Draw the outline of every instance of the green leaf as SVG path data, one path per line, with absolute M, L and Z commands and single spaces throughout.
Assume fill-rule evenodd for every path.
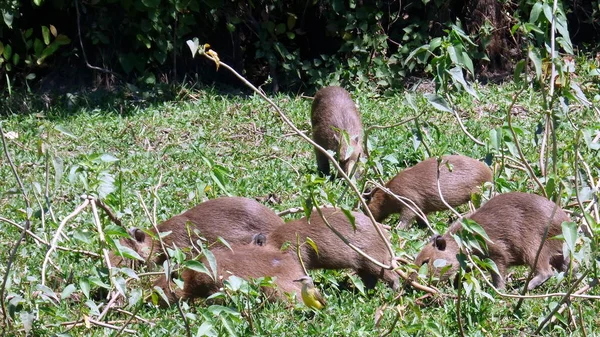
M 61 125 L 57 125 L 53 127 L 55 128 L 54 129 L 60 132 L 60 133 L 73 139 L 77 139 L 77 137 L 69 130 L 65 127 Z
M 519 60 L 515 66 L 515 70 L 514 73 L 513 78 L 516 83 L 522 83 L 523 81 L 522 77 L 521 76 L 525 67 L 526 63 L 526 61 L 524 60 Z
M 66 35 L 62 34 L 59 34 L 55 39 L 53 43 L 55 43 L 58 45 L 67 45 L 71 43 L 71 40 Z
M 452 110 L 448 105 L 444 98 L 436 94 L 425 94 L 424 96 L 427 100 L 435 109 L 446 112 L 452 112 Z
M 308 243 L 318 256 L 319 254 L 317 245 L 310 237 L 306 237 L 306 241 L 304 242 Z
M 142 4 L 144 4 L 146 7 L 155 9 L 158 8 L 159 4 L 160 4 L 160 0 L 141 0 Z
M 136 251 L 129 247 L 120 245 L 119 241 L 115 241 L 115 243 L 117 250 L 117 255 L 120 256 L 130 259 L 138 260 L 141 261 L 145 261 L 145 259 L 140 256 Z
M 211 273 L 210 272 L 203 263 L 195 260 L 188 260 L 190 261 L 186 261 L 181 265 L 184 267 L 191 270 L 205 274 L 209 276 L 214 279 Z
M 463 228 L 467 230 L 468 232 L 475 233 L 484 238 L 488 242 L 493 244 L 493 242 L 489 237 L 485 231 L 478 223 L 471 219 L 467 218 L 463 218 L 462 220 L 462 224 Z
M 46 26 L 42 26 L 42 32 L 43 40 L 46 46 L 50 44 L 50 31 L 48 27 Z
M 478 99 L 478 96 L 474 89 L 467 83 L 463 76 L 463 72 L 461 68 L 457 66 L 447 71 L 450 74 L 454 81 L 459 83 L 465 90 L 466 91 L 474 97 Z
M 539 55 L 537 50 L 530 48 L 528 55 L 529 59 L 533 62 L 536 73 L 536 79 L 539 81 L 541 79 L 542 71 L 542 61 Z
M 542 10 L 542 3 L 540 2 L 536 2 L 532 8 L 530 14 L 529 23 L 533 24 L 536 23 Z
M 10 29 L 14 28 L 12 27 L 13 17 L 14 19 L 13 13 L 12 13 L 7 10 L 5 12 L 4 10 L 2 11 L 3 15 L 4 22 L 8 28 L 9 27 Z
M 4 47 L 3 53 L 4 59 L 9 60 L 12 56 L 12 46 L 10 44 L 6 44 Z
M 563 237 L 570 253 L 573 254 L 575 253 L 575 249 L 577 238 L 577 224 L 574 222 L 570 222 L 565 221 L 561 225 Z
M 213 274 L 213 280 L 217 280 L 218 278 L 217 262 L 215 257 L 213 253 L 209 250 L 208 249 L 204 249 L 203 251 L 206 259 L 208 262 L 211 270 Z
M 90 286 L 89 282 L 87 278 L 81 278 L 79 282 L 79 285 L 86 298 L 89 298 L 90 296 Z
M 0 55 L 2 55 L 4 51 L 4 45 L 0 40 Z

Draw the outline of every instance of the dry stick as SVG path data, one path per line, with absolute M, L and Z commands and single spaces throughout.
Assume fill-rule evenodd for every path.
M 470 134 L 462 122 L 462 121 L 452 102 L 448 93 L 445 94 L 447 100 L 451 103 L 452 106 L 451 109 L 454 116 L 457 120 L 462 131 L 474 142 L 478 145 L 483 146 L 485 145 L 485 143 L 477 139 L 472 135 Z
M 100 257 L 100 255 L 96 253 L 88 251 L 76 249 L 72 249 L 56 245 L 56 249 L 58 250 L 77 253 L 87 255 L 93 257 Z M 46 241 L 38 236 L 34 233 L 29 230 L 26 230 L 26 233 L 42 245 L 49 246 L 50 244 Z M 9 219 L 0 216 L 0 221 L 6 222 L 16 227 L 22 231 L 24 227 L 13 221 Z
M 90 203 L 89 199 L 85 198 L 82 204 L 77 207 L 73 212 L 63 219 L 58 228 L 50 244 L 50 247 L 46 254 L 43 262 L 41 274 L 42 280 L 42 285 L 45 285 L 46 278 L 45 274 L 47 265 L 51 254 L 55 250 L 57 245 L 57 241 L 65 226 L 68 221 L 77 215 Z
M 542 299 L 554 297 L 563 297 L 567 295 L 572 298 L 578 298 L 596 300 L 600 300 L 600 296 L 590 295 L 586 295 L 575 293 L 549 293 L 541 295 L 517 295 L 505 293 L 500 292 L 488 279 L 483 271 L 475 263 L 471 257 L 471 254 L 467 252 L 467 257 L 471 263 L 478 271 L 487 285 L 499 296 L 506 298 L 519 299 Z M 595 286 L 597 284 L 597 280 L 593 280 L 590 284 L 585 286 L 590 288 Z
M 512 115 L 511 113 L 515 103 L 518 95 L 525 89 L 523 87 L 519 92 L 514 98 L 511 103 L 508 110 L 507 116 L 507 120 L 508 126 L 511 132 L 514 143 L 522 163 L 527 169 L 531 178 L 534 180 L 540 189 L 543 196 L 547 198 L 547 195 L 543 185 L 538 179 L 533 171 L 533 170 L 527 161 L 523 153 L 515 131 L 512 125 Z
M 593 238 L 593 233 L 591 229 L 592 228 L 589 222 L 587 217 L 585 215 L 585 209 L 583 205 L 579 196 L 578 171 L 578 161 L 579 157 L 577 155 L 579 154 L 578 149 L 579 136 L 579 132 L 578 132 L 575 139 L 575 147 L 574 151 L 576 155 L 575 156 L 574 169 L 575 173 L 574 176 L 575 194 L 577 202 L 579 206 L 583 213 L 582 216 L 584 220 L 585 224 L 583 227 L 583 231 L 588 237 Z
M 536 253 L 533 265 L 529 272 L 522 290 L 521 295 L 523 295 L 527 292 L 529 283 L 533 277 L 535 272 L 541 251 L 547 238 L 550 227 L 552 225 L 555 214 L 558 209 L 558 204 L 555 203 L 547 224 L 545 227 L 543 236 Z M 523 302 L 523 299 L 520 299 L 515 307 L 514 312 L 518 311 Z
M 455 210 L 452 206 L 447 203 L 444 198 L 441 190 L 440 181 L 440 167 L 443 161 L 441 156 L 440 158 L 437 158 L 437 175 L 436 179 L 437 187 L 438 194 L 443 204 L 457 216 L 457 217 L 462 218 L 461 214 Z
M 122 223 L 121 220 L 116 217 L 116 216 L 104 202 L 98 199 L 95 200 L 97 206 L 98 206 L 103 209 L 111 221 L 117 225 L 122 227 Z
M 380 267 L 384 269 L 394 269 L 389 266 L 384 264 L 376 260 L 372 257 L 367 254 L 358 247 L 353 244 L 338 231 L 330 224 L 323 214 L 321 210 L 318 206 L 316 199 L 313 196 L 313 203 L 317 204 L 316 210 L 321 218 L 324 222 L 326 226 L 348 246 L 359 254 L 366 258 L 373 263 Z M 390 256 L 395 256 L 395 254 L 391 254 Z
M 578 309 L 580 325 L 582 329 L 582 333 L 583 337 L 587 337 L 587 333 L 586 332 L 584 323 L 583 318 L 583 313 L 581 307 L 581 303 L 577 306 L 578 308 Z
M 157 226 L 156 221 L 156 216 L 154 213 L 154 217 L 151 216 L 148 210 L 142 197 L 138 192 L 137 194 L 140 201 L 141 201 L 142 207 L 144 211 L 149 218 L 157 234 L 160 245 L 163 253 L 167 261 L 167 267 L 169 269 L 166 275 L 171 275 L 171 266 L 169 257 L 167 252 L 166 247 L 160 235 L 160 232 Z M 175 303 L 177 307 L 179 313 L 184 323 L 184 327 L 186 328 L 186 333 L 188 337 L 192 336 L 190 328 L 189 323 L 181 308 L 179 301 L 178 299 Z M 175 294 L 171 287 L 171 280 L 168 278 L 166 283 L 168 288 L 167 291 L 171 292 L 171 294 Z M 159 178 L 159 182 L 153 192 L 154 197 L 157 198 L 157 191 L 159 186 L 162 179 L 162 173 Z M 151 258 L 150 254 L 148 258 Z M 156 208 L 156 203 L 154 207 Z
M 137 306 L 133 313 L 131 313 L 124 311 L 125 312 L 130 315 L 130 316 L 126 322 L 122 325 L 120 330 L 118 331 L 117 332 L 114 337 L 118 337 L 125 329 L 127 325 L 129 325 L 134 318 L 140 319 L 146 322 L 146 323 L 149 322 L 136 315 L 139 310 L 144 306 L 142 305 L 137 305 Z
M 546 170 L 547 158 L 545 157 L 546 153 L 547 139 L 547 131 L 545 131 L 549 129 L 549 119 L 547 115 L 546 114 L 545 125 L 544 130 L 540 147 L 539 163 L 542 176 L 546 177 L 547 173 Z
M 573 293 L 576 294 L 580 294 L 584 293 L 588 291 L 594 286 L 598 283 L 598 279 L 593 279 L 590 283 L 581 288 L 575 292 Z M 568 306 L 567 303 L 563 303 L 561 308 L 559 309 L 557 313 L 561 315 Z M 553 316 L 550 323 L 554 323 L 556 320 L 556 316 Z
M 271 105 L 279 115 L 282 120 L 298 135 L 327 157 L 336 169 L 339 175 L 343 177 L 358 197 L 361 204 L 365 210 L 367 215 L 370 219 L 378 234 L 381 239 L 385 244 L 391 256 L 394 256 L 394 251 L 389 241 L 377 223 L 363 198 L 361 197 L 360 192 L 356 186 L 340 166 L 336 159 L 323 148 L 299 130 L 295 125 L 283 112 L 276 104 L 247 80 L 228 65 L 218 60 L 218 58 L 211 56 L 217 53 L 208 53 L 199 50 L 198 53 L 215 62 L 218 66 L 222 66 L 231 72 L 235 76 Z M 391 269 L 396 268 L 394 260 L 392 264 Z
M 590 270 L 588 268 L 581 276 L 569 289 L 565 295 L 561 299 L 557 305 L 550 312 L 544 319 L 540 324 L 536 330 L 535 329 L 534 335 L 538 335 L 542 329 L 543 329 L 546 324 L 554 315 L 560 308 L 563 303 L 569 299 L 570 295 L 575 289 L 578 284 L 586 277 Z
M 111 329 L 115 330 L 119 330 L 122 328 L 108 323 L 99 321 L 89 318 L 90 319 L 71 322 L 64 322 L 59 325 L 72 326 L 70 327 L 87 326 L 88 322 L 102 327 Z M 130 329 L 126 329 L 122 331 L 132 334 L 136 334 L 138 332 L 137 331 Z
M 77 22 L 77 26 L 81 50 L 84 57 L 84 60 L 88 68 L 110 74 L 118 78 L 120 78 L 119 74 L 116 73 L 110 70 L 91 65 L 88 61 L 87 55 L 84 48 L 82 40 L 81 28 L 80 19 L 79 0 L 75 0 L 76 14 Z
M 592 187 L 596 187 L 597 190 L 600 186 L 600 178 L 597 186 L 595 182 L 589 166 L 585 161 L 581 155 L 580 151 L 575 151 L 578 159 L 580 160 L 588 177 L 590 186 Z M 590 203 L 585 209 L 587 211 L 593 207 L 594 207 L 595 213 L 595 220 L 597 223 L 600 222 L 600 218 L 598 216 L 598 208 L 596 203 L 593 199 Z
M 30 216 L 31 218 L 31 205 L 25 189 L 7 148 L 4 132 L 2 127 L 2 123 L 0 123 L 0 137 L 2 141 L 3 149 L 12 171 L 23 196 L 26 206 L 26 217 L 25 226 L 21 233 L 10 254 L 7 262 L 6 269 L 0 289 L 0 299 L 3 317 L 8 324 L 2 327 L 3 335 L 6 327 L 10 328 L 11 326 L 10 320 L 7 314 L 5 303 L 5 289 L 11 267 L 16 255 L 18 249 L 21 243 L 25 238 L 27 230 L 29 230 L 31 223 Z
M 461 297 L 462 299 L 461 293 L 462 287 L 461 276 L 462 272 L 461 268 L 459 268 L 458 273 L 457 295 L 456 308 L 456 315 L 457 323 L 459 327 L 459 331 L 461 336 L 464 337 L 464 331 L 462 325 L 461 314 L 460 316 L 461 308 Z
M 105 246 L 106 244 L 106 240 L 102 227 L 98 214 L 98 212 L 96 206 L 95 198 L 91 197 L 88 197 L 90 200 L 92 211 L 94 222 L 96 225 L 99 235 L 99 237 L 101 245 Z M 109 270 L 109 274 L 110 276 L 110 271 L 112 268 L 110 261 L 108 249 L 104 248 L 103 246 L 102 250 L 106 265 Z
M 369 180 L 368 182 L 374 185 L 385 193 L 395 198 L 399 202 L 401 203 L 422 220 L 433 234 L 437 234 L 435 230 L 431 226 L 428 221 L 427 217 L 425 215 L 411 199 L 401 196 L 394 194 L 391 190 L 376 182 Z

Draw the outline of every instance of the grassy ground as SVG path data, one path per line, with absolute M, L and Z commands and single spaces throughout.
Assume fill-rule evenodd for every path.
M 182 101 L 152 105 L 123 112 L 82 107 L 69 112 L 58 108 L 3 118 L 4 132 L 16 132 L 19 137 L 7 140 L 8 149 L 32 204 L 33 216 L 31 231 L 50 242 L 60 222 L 81 203 L 80 194 L 105 195 L 104 201 L 119 215 L 125 227 L 150 227 L 138 195 L 151 207 L 156 200 L 156 217 L 160 222 L 209 198 L 228 194 L 258 198 L 277 211 L 300 206 L 313 187 L 316 167 L 312 148 L 294 135 L 262 100 L 254 96 L 226 96 L 205 89 Z M 337 271 L 311 273 L 330 304 L 326 309 L 315 314 L 300 303 L 292 307 L 283 303 L 260 303 L 261 299 L 234 294 L 221 306 L 197 302 L 181 307 L 194 335 L 323 336 L 368 336 L 389 334 L 393 336 L 459 336 L 456 301 L 457 290 L 447 284 L 439 285 L 444 295 L 431 299 L 420 299 L 425 294 L 407 286 L 396 293 L 380 283 L 375 290 L 362 294 L 349 273 Z M 490 161 L 495 169 L 495 190 L 502 192 L 515 191 L 540 192 L 524 171 L 503 165 L 501 154 L 516 158 L 506 124 L 507 110 L 517 89 L 512 85 L 479 87 L 480 102 L 467 95 L 455 97 L 467 130 L 487 145 L 478 146 L 463 133 L 452 115 L 434 110 L 421 95 L 415 96 L 415 110 L 407 104 L 403 94 L 393 97 L 378 97 L 363 93 L 354 93 L 366 126 L 387 125 L 421 114 L 418 121 L 393 128 L 373 131 L 369 136 L 370 161 L 380 167 L 385 181 L 406 167 L 431 156 L 456 153 Z M 47 274 L 47 287 L 41 287 L 41 265 L 48 248 L 29 237 L 20 247 L 11 270 L 5 303 L 14 319 L 10 332 L 20 336 L 30 327 L 36 335 L 114 335 L 116 331 L 93 324 L 74 327 L 60 324 L 96 317 L 106 305 L 105 299 L 86 295 L 89 286 L 91 293 L 109 282 L 101 259 L 63 250 L 53 254 Z M 574 203 L 578 189 L 585 204 L 599 190 L 590 184 L 585 170 L 575 171 L 575 149 L 582 153 L 578 165 L 587 164 L 595 182 L 599 179 L 600 157 L 593 144 L 583 137 L 577 138 L 578 130 L 594 135 L 600 128 L 600 121 L 593 109 L 572 103 L 566 112 L 556 113 L 557 166 L 554 181 L 561 205 L 575 213 L 573 217 L 581 224 L 579 206 Z M 476 272 L 473 280 L 464 283 L 471 288 L 462 296 L 460 324 L 467 336 L 529 336 L 561 298 L 526 299 L 520 310 L 515 311 L 516 300 L 495 295 Z M 149 322 L 134 319 L 126 326 L 140 336 L 185 336 L 185 328 L 177 308 L 159 309 L 135 300 L 142 291 L 147 294 L 148 276 L 133 282 L 127 284 L 128 311 L 134 311 Z M 545 123 L 538 89 L 529 89 L 518 95 L 512 117 L 524 154 L 539 177 L 540 128 Z M 563 315 L 565 324 L 555 323 L 539 335 L 597 335 L 599 301 L 580 299 L 571 302 L 572 323 L 566 311 Z M 0 216 L 22 224 L 26 216 L 25 205 L 3 151 L 0 161 Z M 101 253 L 100 246 L 91 211 L 87 209 L 67 223 L 59 245 Z M 274 99 L 300 129 L 310 132 L 310 100 L 281 94 Z M 397 255 L 412 258 L 429 238 L 428 232 L 411 227 L 404 231 L 393 231 L 393 242 Z M 597 277 L 597 265 L 588 257 L 599 252 L 580 237 L 577 258 L 582 263 L 579 274 L 590 270 L 582 285 Z M 0 221 L 1 260 L 6 261 L 20 231 L 8 222 Z M 553 278 L 532 294 L 564 292 L 570 288 L 567 279 Z M 527 269 L 518 267 L 509 279 L 506 293 L 518 294 Z M 438 231 L 443 232 L 451 218 L 450 212 L 442 212 L 428 217 Z M 327 181 L 316 188 L 339 198 L 345 183 Z M 111 309 L 103 321 L 120 327 L 130 315 Z M 52 212 L 39 213 L 42 204 L 48 210 L 45 200 L 46 177 Z M 352 205 L 357 199 L 346 192 L 341 204 Z M 52 295 L 73 290 L 70 297 L 57 301 Z M 501 139 L 502 147 L 496 148 L 493 139 Z M 6 263 L 2 263 L 0 275 L 6 273 Z M 587 294 L 600 295 L 596 287 Z M 103 217 L 103 224 L 109 228 L 110 221 Z M 397 218 L 386 221 L 393 226 Z M 368 178 L 378 178 L 370 171 Z

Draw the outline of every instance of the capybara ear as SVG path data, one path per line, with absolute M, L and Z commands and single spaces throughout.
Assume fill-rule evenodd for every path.
M 252 242 L 251 243 L 258 246 L 263 246 L 265 245 L 267 240 L 266 236 L 262 233 L 257 233 L 259 234 L 255 234 L 252 238 Z
M 129 230 L 129 234 L 139 243 L 143 242 L 145 239 L 146 234 L 141 230 L 137 228 L 132 228 Z
M 439 234 L 435 236 L 433 240 L 434 246 L 435 247 L 439 250 L 442 251 L 444 251 L 446 247 L 446 240 Z

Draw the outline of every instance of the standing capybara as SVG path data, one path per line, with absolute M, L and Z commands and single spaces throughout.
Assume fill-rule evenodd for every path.
M 266 235 L 275 228 L 284 224 L 283 220 L 270 209 L 254 200 L 241 197 L 221 197 L 204 202 L 181 214 L 172 217 L 156 226 L 160 233 L 171 233 L 161 238 L 166 247 L 175 247 L 190 250 L 193 244 L 195 245 L 199 235 L 207 240 L 208 245 L 214 243 L 221 237 L 230 244 L 248 244 L 252 242 L 260 244 L 261 235 Z M 166 259 L 164 255 L 155 228 L 148 229 L 153 235 L 149 235 L 142 230 L 134 228 L 130 230 L 131 239 L 121 239 L 120 244 L 134 250 L 144 259 L 160 264 Z M 123 259 L 113 253 L 111 260 L 113 265 L 120 265 Z
M 383 279 L 392 289 L 397 289 L 399 285 L 398 275 L 394 271 L 383 269 L 359 254 L 347 245 L 330 229 L 326 225 L 317 211 L 313 209 L 309 224 L 306 217 L 288 222 L 274 230 L 267 236 L 266 245 L 281 248 L 285 243 L 289 243 L 288 252 L 297 258 L 296 248 L 297 236 L 301 246 L 300 250 L 303 263 L 307 269 L 354 269 L 368 288 L 373 288 L 378 279 Z M 367 216 L 360 213 L 354 212 L 356 231 L 341 209 L 329 208 L 321 208 L 323 215 L 332 227 L 352 244 L 382 264 L 390 265 L 393 258 Z M 307 242 L 308 237 L 316 244 L 318 253 Z M 383 233 L 388 235 L 384 229 Z
M 321 89 L 315 94 L 311 112 L 312 135 L 315 142 L 326 150 L 330 150 L 336 153 L 339 164 L 346 174 L 350 173 L 362 154 L 362 125 L 359 113 L 350 95 L 345 89 L 335 86 L 330 86 Z M 326 175 L 330 175 L 330 165 L 327 157 L 315 148 L 318 169 L 321 174 Z M 342 134 L 342 130 L 348 133 L 350 143 L 349 145 Z M 348 151 L 350 146 L 352 147 L 352 152 Z
M 472 193 L 476 193 L 484 182 L 492 180 L 492 172 L 485 164 L 474 159 L 459 155 L 442 156 L 439 175 L 440 189 L 445 200 L 450 206 L 455 207 L 468 202 Z M 437 184 L 437 158 L 432 157 L 400 172 L 385 185 L 390 191 L 399 196 L 410 199 L 424 214 L 447 209 L 439 196 Z M 416 215 L 409 208 L 392 196 L 379 189 L 374 189 L 368 206 L 375 219 L 380 222 L 387 218 L 390 214 L 400 213 L 400 229 L 413 222 Z
M 500 274 L 492 273 L 492 280 L 495 287 L 504 289 L 505 283 L 504 277 L 508 267 L 520 265 L 527 265 L 533 268 L 535 257 L 542 240 L 546 227 L 550 226 L 536 265 L 535 276 L 528 285 L 528 289 L 533 289 L 544 282 L 553 275 L 552 266 L 561 271 L 567 270 L 570 258 L 563 256 L 562 241 L 552 238 L 562 232 L 561 227 L 562 222 L 570 220 L 565 212 L 554 203 L 543 197 L 533 194 L 517 192 L 496 195 L 475 212 L 467 217 L 478 223 L 485 231 L 493 243 L 487 242 L 488 254 L 480 252 L 473 252 L 479 257 L 488 257 L 494 261 Z M 458 270 L 459 264 L 457 257 L 459 250 L 458 245 L 451 235 L 456 233 L 462 229 L 461 220 L 457 220 L 443 236 L 437 235 L 423 249 L 418 255 L 415 262 L 417 265 L 428 264 L 431 272 L 434 260 L 443 259 L 452 266 L 441 278 L 447 279 Z M 439 275 L 439 271 L 435 269 L 434 274 Z
M 231 250 L 225 247 L 219 247 L 211 250 L 215 258 L 217 267 L 216 280 L 214 278 L 214 271 L 210 270 L 209 264 L 205 257 L 201 260 L 213 277 L 206 274 L 189 269 L 185 269 L 181 276 L 184 282 L 183 290 L 178 288 L 171 282 L 172 293 L 168 290 L 165 276 L 161 276 L 155 280 L 154 285 L 162 288 L 171 303 L 179 298 L 186 299 L 202 297 L 207 297 L 219 291 L 223 286 L 223 282 L 233 275 L 249 280 L 250 278 L 273 277 L 277 288 L 266 287 L 262 288 L 270 299 L 285 299 L 285 293 L 295 293 L 300 296 L 301 290 L 301 285 L 293 281 L 304 276 L 303 270 L 297 260 L 289 254 L 274 247 L 262 247 L 244 244 L 246 245 L 231 245 Z

